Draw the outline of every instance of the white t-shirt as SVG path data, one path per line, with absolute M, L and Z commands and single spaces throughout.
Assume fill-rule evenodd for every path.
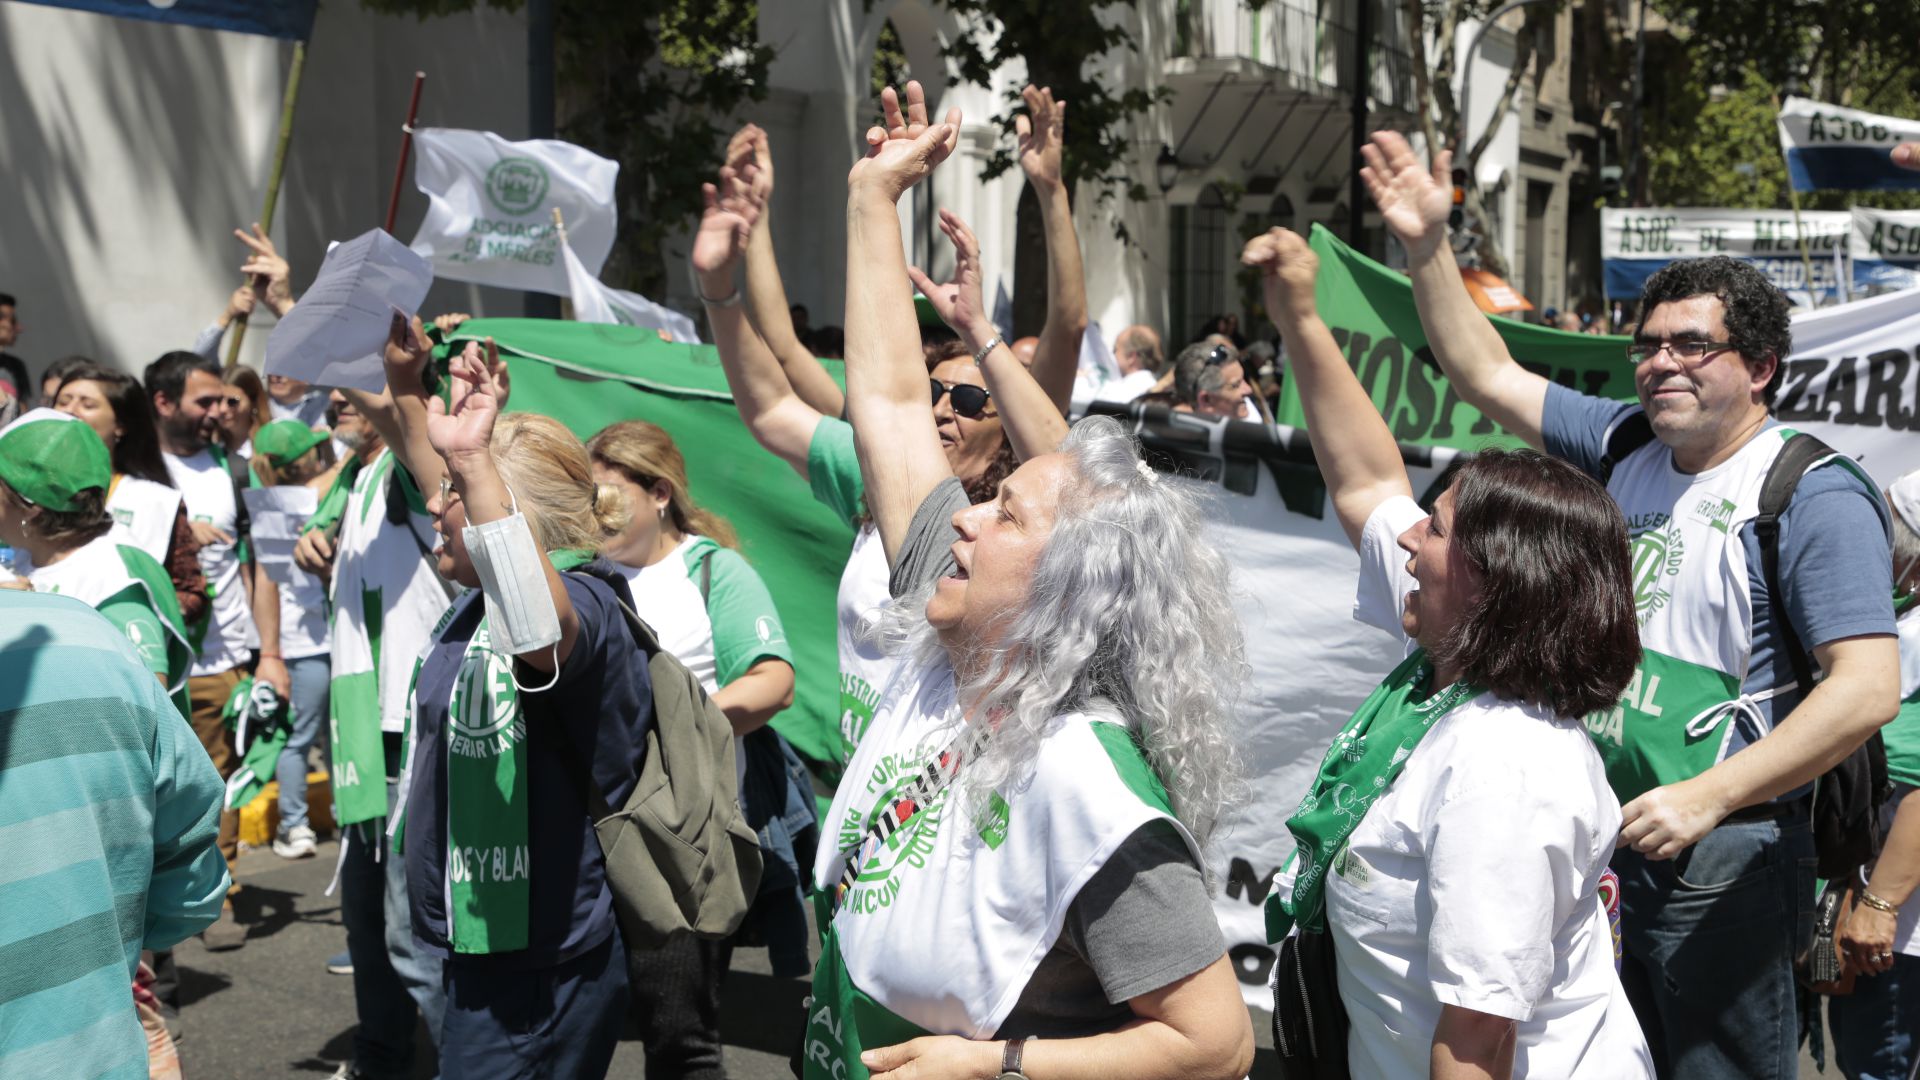
M 659 637 L 661 647 L 680 661 L 700 682 L 709 695 L 718 690 L 712 621 L 697 583 L 689 577 L 685 554 L 699 537 L 688 534 L 670 555 L 646 567 L 619 566 L 628 581 L 636 610 Z
M 247 642 L 253 627 L 248 598 L 241 576 L 236 537 L 235 543 L 202 545 L 198 556 L 211 594 L 211 621 L 190 674 L 195 677 L 222 673 L 247 664 Z M 165 464 L 186 505 L 190 521 L 208 523 L 230 536 L 235 535 L 237 518 L 233 477 L 206 449 L 185 457 L 164 453 Z
M 1397 779 L 1366 813 L 1326 886 L 1327 915 L 1334 932 L 1341 995 L 1351 1017 L 1350 1066 L 1355 1078 L 1427 1076 L 1433 1035 L 1445 1003 L 1519 1021 L 1513 1076 L 1559 1079 L 1653 1077 L 1651 1058 L 1614 966 L 1611 932 L 1596 891 L 1622 820 L 1597 752 L 1579 719 L 1555 718 L 1538 709 L 1484 696 L 1443 716 L 1415 748 Z M 1400 533 L 1426 516 L 1413 500 L 1397 496 L 1378 507 L 1364 528 L 1355 617 L 1399 635 L 1402 601 L 1418 585 L 1406 572 L 1407 554 L 1395 544 Z

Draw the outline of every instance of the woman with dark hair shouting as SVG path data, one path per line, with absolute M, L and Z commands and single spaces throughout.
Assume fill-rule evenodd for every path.
M 908 84 L 905 111 L 890 88 L 883 96 L 888 128 L 868 131 L 868 152 L 849 175 L 846 344 L 847 400 L 869 507 L 891 568 L 892 603 L 883 619 L 899 662 L 830 809 L 813 877 L 831 909 L 802 1050 L 808 1080 L 957 1080 L 1009 1074 L 1052 1080 L 1223 1080 L 1244 1076 L 1253 1054 L 1251 1025 L 1204 886 L 1200 850 L 1234 785 L 1227 721 L 1246 673 L 1238 622 L 1230 613 L 1226 560 L 1204 539 L 1202 506 L 1193 489 L 1149 469 L 1121 425 L 1100 417 L 1067 430 L 1058 408 L 987 324 L 969 232 L 950 216 L 941 223 L 961 254 L 941 306 L 970 335 L 985 333 L 978 360 L 1015 448 L 1027 459 L 988 502 L 973 506 L 942 444 L 916 335 L 897 214 L 897 200 L 954 149 L 959 116 L 929 126 L 920 86 Z M 710 213 L 695 247 L 727 225 L 724 205 Z
M 1264 271 L 1268 310 L 1281 329 L 1331 503 L 1362 558 L 1355 618 L 1403 636 L 1409 655 L 1369 697 L 1335 740 L 1289 826 L 1298 846 L 1291 876 L 1268 901 L 1270 930 L 1331 931 L 1339 998 L 1352 1018 L 1346 1052 L 1353 1077 L 1508 1078 L 1652 1077 L 1651 1058 L 1617 976 L 1611 930 L 1600 892 L 1622 816 L 1581 718 L 1613 707 L 1630 680 L 1639 652 L 1624 520 L 1602 486 L 1571 466 L 1531 451 L 1485 450 L 1458 468 L 1430 514 L 1415 504 L 1396 442 L 1314 308 L 1318 258 L 1298 235 L 1276 228 L 1248 243 L 1242 261 Z

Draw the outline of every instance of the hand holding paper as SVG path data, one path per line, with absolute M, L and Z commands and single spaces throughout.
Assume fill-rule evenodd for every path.
M 412 318 L 432 283 L 432 271 L 426 261 L 381 229 L 375 229 L 335 247 L 325 258 L 319 273 L 300 301 L 277 325 L 268 341 L 265 372 L 293 377 L 319 386 L 342 387 L 378 393 L 386 383 L 382 351 L 389 335 L 390 322 L 396 309 Z

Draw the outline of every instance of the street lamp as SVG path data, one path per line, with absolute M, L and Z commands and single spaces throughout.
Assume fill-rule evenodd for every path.
M 1164 142 L 1156 162 L 1156 177 L 1159 188 L 1163 195 L 1169 192 L 1178 180 L 1181 164 L 1170 147 Z

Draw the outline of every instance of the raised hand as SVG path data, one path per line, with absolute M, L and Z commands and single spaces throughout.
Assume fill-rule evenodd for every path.
M 917 80 L 906 85 L 906 105 L 903 112 L 899 95 L 889 86 L 882 94 L 884 125 L 870 128 L 866 133 L 867 153 L 849 170 L 849 194 L 878 193 L 892 202 L 925 177 L 957 147 L 961 114 L 957 106 L 949 110 L 943 124 L 928 125 L 924 93 Z
M 251 285 L 241 285 L 230 295 L 229 302 L 219 321 L 222 326 L 231 325 L 232 321 L 249 317 L 256 303 L 255 291 Z
M 1062 152 L 1064 140 L 1064 122 L 1067 106 L 1064 101 L 1056 102 L 1049 88 L 1038 88 L 1029 84 L 1021 93 L 1029 112 L 1014 117 L 1015 130 L 1018 141 L 1018 160 L 1029 181 L 1037 187 L 1059 185 L 1062 181 Z
M 1315 289 L 1319 260 L 1305 239 L 1290 230 L 1276 227 L 1250 240 L 1242 251 L 1242 264 L 1262 270 L 1269 316 L 1277 321 L 1284 312 L 1300 318 L 1315 315 Z
M 1371 143 L 1361 148 L 1366 164 L 1360 174 L 1384 221 L 1412 255 L 1426 253 L 1445 241 L 1447 219 L 1451 211 L 1451 152 L 1444 150 L 1435 155 L 1431 168 L 1424 167 L 1406 139 L 1397 132 L 1383 131 L 1373 133 Z
M 728 271 L 746 248 L 759 211 L 749 195 L 756 167 L 748 162 L 744 173 L 730 164 L 721 168 L 717 184 L 703 184 L 704 210 L 690 257 L 696 271 L 706 274 Z
M 253 277 L 252 286 L 256 296 L 277 314 L 283 314 L 295 304 L 290 289 L 288 262 L 279 255 L 273 242 L 258 223 L 253 223 L 251 232 L 236 228 L 233 234 L 252 251 L 240 271 Z
M 486 454 L 490 447 L 493 425 L 499 411 L 499 404 L 486 360 L 482 359 L 481 342 L 469 341 L 452 363 L 450 373 L 451 406 L 436 397 L 428 402 L 427 435 L 431 447 L 451 464 L 455 459 Z
M 975 351 L 992 339 L 997 334 L 984 306 L 978 239 L 964 221 L 950 211 L 943 209 L 939 212 L 939 226 L 956 248 L 953 276 L 944 284 L 935 282 L 919 267 L 907 266 L 907 272 L 916 287 L 927 296 L 942 319 Z
M 774 183 L 773 163 L 766 131 L 749 122 L 732 136 L 726 151 L 726 164 L 741 173 L 749 163 L 754 167 L 746 193 L 757 213 L 764 213 L 772 194 Z
M 431 356 L 432 346 L 424 332 L 424 326 L 418 317 L 408 320 L 396 310 L 390 321 L 389 337 L 384 349 L 384 361 L 390 387 L 399 387 L 409 391 L 422 385 L 422 375 Z

